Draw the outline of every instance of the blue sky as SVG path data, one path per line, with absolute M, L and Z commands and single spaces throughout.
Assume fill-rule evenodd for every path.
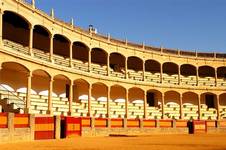
M 38 8 L 48 13 L 50 12 L 51 8 L 54 8 L 56 17 L 65 21 L 69 22 L 71 17 L 75 19 L 75 25 L 79 26 L 83 28 L 88 28 L 89 23 L 93 25 L 97 28 L 99 33 L 105 34 L 110 33 L 112 37 L 123 39 L 128 39 L 128 41 L 139 43 L 145 42 L 145 44 L 159 47 L 161 46 L 169 48 L 188 50 L 194 50 L 208 52 L 213 52 L 213 51 L 226 53 L 226 0 L 36 0 L 36 4 Z

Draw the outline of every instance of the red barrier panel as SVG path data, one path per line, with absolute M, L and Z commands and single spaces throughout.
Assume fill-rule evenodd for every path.
M 156 120 L 143 120 L 143 127 L 146 128 L 155 128 L 156 126 Z
M 193 133 L 205 133 L 206 131 L 206 122 L 201 120 L 194 120 L 193 123 Z
M 226 120 L 220 120 L 219 122 L 219 126 L 222 128 L 226 128 Z
M 95 127 L 104 127 L 102 128 L 107 127 L 107 123 L 108 119 L 106 118 L 95 118 Z
M 8 126 L 8 122 L 7 117 L 8 119 L 7 114 L 8 113 L 0 113 L 0 128 L 7 128 Z
M 216 126 L 216 121 L 212 120 L 206 120 L 206 128 L 215 128 Z
M 136 119 L 127 119 L 127 127 L 140 127 L 140 120 Z
M 54 139 L 55 137 L 55 118 L 53 117 L 36 117 L 35 120 L 35 140 L 46 139 Z
M 29 114 L 15 114 L 14 119 L 14 127 L 17 128 L 28 128 L 29 126 Z
M 123 119 L 118 118 L 114 118 L 112 119 L 111 120 L 111 128 L 122 128 L 123 126 Z
M 171 128 L 172 126 L 172 120 L 159 120 L 159 127 L 162 128 Z
M 188 121 L 186 120 L 176 120 L 176 128 L 187 128 L 188 126 Z
M 81 118 L 70 117 L 66 117 L 65 119 L 66 125 L 66 132 L 65 130 L 66 134 L 65 133 L 67 139 L 68 138 L 79 136 L 81 135 Z
M 84 127 L 91 127 L 91 118 L 89 117 L 82 117 L 81 120 L 81 126 Z

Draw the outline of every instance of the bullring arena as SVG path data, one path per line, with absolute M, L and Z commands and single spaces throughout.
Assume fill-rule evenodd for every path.
M 31 4 L 21 0 L 0 0 L 0 102 L 0 142 L 16 142 L 49 139 L 57 139 L 56 143 L 60 145 L 71 144 L 72 139 L 58 140 L 65 138 L 73 138 L 80 142 L 81 149 L 83 149 L 87 140 L 94 143 L 95 140 L 106 144 L 113 141 L 121 142 L 129 149 L 126 145 L 129 139 L 139 139 L 148 145 L 147 141 L 152 140 L 151 146 L 156 145 L 154 141 L 164 139 L 178 145 L 178 150 L 188 138 L 188 148 L 195 149 L 191 145 L 201 145 L 205 148 L 213 149 L 211 142 L 215 141 L 216 149 L 226 148 L 224 143 L 226 130 L 226 69 L 225 62 L 226 54 L 195 52 L 154 47 L 143 44 L 130 43 L 126 40 L 113 39 L 110 35 L 105 36 L 99 34 L 91 27 L 87 30 L 79 28 L 73 22 L 67 23 L 57 19 L 54 15 L 54 9 L 49 15 L 36 8 L 34 0 Z M 51 146 L 51 141 L 38 141 L 37 143 Z M 31 146 L 37 147 L 35 142 L 31 142 Z M 199 144 L 195 139 L 202 139 Z M 97 149 L 102 149 L 97 144 Z M 174 139 L 181 139 L 181 142 Z M 113 145 L 113 149 L 118 147 Z M 111 135 L 111 137 L 102 138 Z

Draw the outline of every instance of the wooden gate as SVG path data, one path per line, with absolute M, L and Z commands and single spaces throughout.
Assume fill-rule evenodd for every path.
M 66 128 L 65 132 L 66 138 L 69 138 L 79 136 L 81 135 L 81 118 L 69 117 L 65 117 L 65 122 Z

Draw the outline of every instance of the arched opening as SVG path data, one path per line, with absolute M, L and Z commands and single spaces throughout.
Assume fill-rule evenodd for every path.
M 199 72 L 199 77 L 215 77 L 215 71 L 213 67 L 207 66 L 200 66 L 198 70 Z
M 178 75 L 178 65 L 174 63 L 170 62 L 167 62 L 163 64 L 163 73 L 170 75 Z
M 212 93 L 208 92 L 201 94 L 201 118 L 206 120 L 209 119 L 216 119 L 217 117 L 217 109 L 216 111 L 217 106 L 216 95 Z
M 180 93 L 179 93 L 175 91 L 169 91 L 165 92 L 165 99 L 164 99 L 165 101 L 164 108 L 165 106 L 164 110 L 165 108 L 165 115 L 167 118 L 178 119 L 180 118 Z
M 125 73 L 125 58 L 122 54 L 118 53 L 111 53 L 110 56 L 110 67 L 113 72 L 124 73 Z
M 2 65 L 2 69 L 0 71 L 0 83 L 3 84 L 8 85 L 8 86 L 13 88 L 16 92 L 16 90 L 24 87 L 27 87 L 27 76 L 29 72 L 29 71 L 24 65 L 14 62 L 4 62 Z M 6 88 L 5 90 L 7 90 Z
M 70 54 L 70 43 L 69 39 L 68 39 L 62 35 L 58 34 L 55 34 L 53 40 L 53 53 L 57 55 L 62 56 L 65 58 L 69 58 Z
M 96 101 L 92 101 L 91 104 L 92 116 L 97 117 L 103 118 L 107 117 L 107 86 L 105 84 L 101 83 L 97 82 L 99 83 L 96 83 L 92 84 L 92 96 L 95 100 Z
M 81 42 L 74 42 L 73 45 L 72 49 L 73 47 L 73 59 L 75 59 L 83 62 L 84 63 L 88 62 L 89 56 L 89 47 L 83 43 Z
M 130 56 L 132 57 L 128 57 L 127 63 L 128 69 L 138 72 L 139 71 L 143 71 L 143 63 L 142 59 L 139 59 L 141 58 L 134 56 Z
M 25 108 L 26 100 L 26 94 L 23 94 L 24 97 L 15 96 L 15 95 L 19 95 L 19 93 L 20 92 L 26 93 L 27 85 L 27 76 L 29 72 L 29 70 L 24 66 L 18 63 L 14 62 L 5 62 L 2 64 L 2 68 L 0 71 L 0 105 L 2 108 L 2 112 L 10 112 L 19 113 L 20 111 L 19 109 L 23 110 Z M 14 104 L 12 108 L 12 103 Z M 19 92 L 18 93 L 17 91 L 19 90 Z
M 125 114 L 125 104 L 126 90 L 125 88 L 119 85 L 113 85 L 115 86 L 111 86 L 110 93 L 110 99 L 112 100 L 110 112 L 111 116 L 111 118 L 124 118 Z
M 50 51 L 50 32 L 44 27 L 40 25 L 35 25 L 33 31 L 33 48 L 40 50 L 41 50 L 46 53 L 49 53 Z
M 47 114 L 48 106 L 48 99 L 49 91 L 50 77 L 49 73 L 44 70 L 38 69 L 39 70 L 34 70 L 32 73 L 31 85 L 32 89 L 36 91 L 39 94 L 37 95 L 33 94 L 29 97 L 31 97 L 31 111 L 38 114 Z M 52 96 L 56 96 L 56 94 L 54 93 L 52 93 Z
M 167 62 L 163 64 L 163 83 L 168 84 L 178 84 L 178 65 L 174 63 L 171 62 Z
M 145 77 L 146 81 L 160 83 L 160 69 L 161 65 L 158 61 L 152 60 L 146 60 L 145 63 L 145 68 L 146 74 L 145 74 L 146 76 Z
M 128 118 L 143 118 L 144 116 L 144 91 L 142 89 L 135 87 L 128 89 L 129 94 L 128 92 L 128 96 L 129 106 L 131 107 L 128 107 Z
M 193 92 L 186 92 L 182 94 L 183 98 L 182 100 L 183 108 L 182 106 L 183 111 L 182 111 L 183 113 L 183 118 L 188 120 L 193 119 L 198 119 L 198 94 L 197 94 Z
M 128 71 L 128 78 L 130 79 L 142 81 L 143 79 L 143 63 L 142 59 L 138 58 L 140 57 L 130 56 L 132 57 L 128 57 L 127 63 Z
M 183 64 L 182 66 L 181 64 L 180 70 L 181 74 L 180 79 L 181 77 L 181 84 L 184 85 L 190 85 L 195 86 L 197 82 L 196 77 L 197 73 L 196 72 L 196 67 L 192 65 L 188 64 Z
M 4 11 L 3 18 L 3 39 L 17 43 L 18 43 L 24 46 L 29 46 L 29 35 L 30 37 L 29 31 L 30 23 L 22 17 L 19 15 L 13 12 L 8 11 Z
M 202 86 L 202 85 L 205 86 L 215 86 L 215 69 L 213 67 L 207 66 L 200 66 L 198 70 L 199 72 L 199 85 Z
M 220 112 L 220 119 L 226 119 L 226 93 L 224 93 L 220 95 L 219 98 L 220 110 L 219 108 Z
M 85 80 L 81 79 L 78 79 L 74 81 L 74 86 L 73 90 L 74 96 L 73 102 L 77 103 L 79 106 L 75 111 L 74 115 L 77 116 L 87 116 L 88 112 L 88 102 L 89 88 L 90 84 Z M 92 102 L 94 99 L 92 96 L 91 98 Z
M 217 82 L 219 86 L 226 86 L 226 67 L 221 67 L 217 68 Z
M 161 91 L 155 90 L 156 89 L 151 89 L 149 90 L 148 90 L 146 94 L 147 104 L 147 117 L 150 119 L 161 119 L 162 114 L 161 111 L 162 95 Z
M 92 64 L 91 71 L 96 74 L 105 75 L 107 75 L 107 53 L 103 50 L 99 48 L 93 48 L 91 52 L 91 60 Z
M 98 64 L 102 66 L 106 66 L 107 64 L 107 55 L 106 51 L 102 50 L 104 49 L 97 48 L 93 48 L 91 52 L 91 62 L 95 64 Z

